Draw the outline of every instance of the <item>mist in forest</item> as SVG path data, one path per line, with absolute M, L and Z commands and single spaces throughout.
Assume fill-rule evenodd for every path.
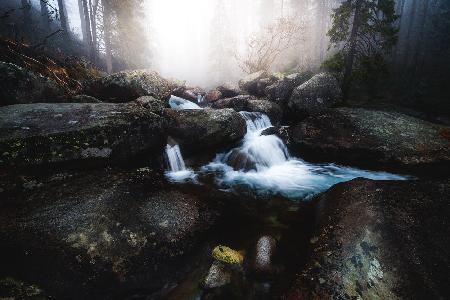
M 262 70 L 287 74 L 295 72 L 316 71 L 339 67 L 339 62 L 333 55 L 346 46 L 339 42 L 330 44 L 330 31 L 333 25 L 333 14 L 337 8 L 353 1 L 321 0 L 159 0 L 4 0 L 0 2 L 1 28 L 2 37 L 31 44 L 44 44 L 85 59 L 108 73 L 132 69 L 154 69 L 164 76 L 183 81 L 189 85 L 210 88 L 228 82 L 236 82 L 247 74 Z M 393 3 L 395 15 L 390 17 L 395 29 L 391 33 L 392 43 L 381 54 L 384 61 L 365 69 L 377 74 L 363 74 L 370 85 L 367 98 L 385 97 L 410 101 L 415 99 L 425 106 L 430 101 L 441 101 L 447 90 L 449 56 L 449 2 L 442 0 L 386 1 L 388 6 Z M 375 37 L 368 47 L 378 44 Z

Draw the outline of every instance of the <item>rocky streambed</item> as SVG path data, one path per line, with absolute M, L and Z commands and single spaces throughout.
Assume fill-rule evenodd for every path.
M 302 73 L 279 76 L 260 72 L 242 80 L 238 87 L 226 84 L 208 92 L 166 79 L 151 71 L 134 71 L 118 73 L 87 82 L 82 95 L 68 95 L 58 90 L 49 99 L 41 90 L 29 95 L 10 84 L 3 88 L 0 116 L 0 297 L 24 299 L 390 299 L 446 298 L 448 294 L 449 240 L 449 127 L 392 111 L 341 106 L 339 86 L 331 75 Z M 192 172 L 187 180 L 169 181 L 165 153 L 167 146 L 177 145 L 184 167 Z M 54 84 L 32 72 L 9 64 L 0 69 L 35 85 Z M 197 103 L 198 109 L 182 110 L 169 106 L 171 94 Z

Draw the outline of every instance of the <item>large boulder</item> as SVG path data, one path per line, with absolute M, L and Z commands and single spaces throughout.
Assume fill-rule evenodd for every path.
M 449 173 L 450 152 L 448 131 L 450 133 L 450 128 L 438 125 L 399 113 L 384 111 L 376 111 L 357 108 L 341 108 L 328 111 L 319 115 L 309 117 L 299 124 L 290 129 L 290 141 L 294 150 L 307 159 L 316 159 L 377 168 L 387 167 L 405 171 L 429 171 L 436 175 L 440 172 Z
M 240 87 L 233 85 L 235 84 L 227 83 L 216 88 L 217 92 L 218 90 L 224 98 L 229 98 L 237 96 L 243 93 L 242 92 L 239 88 Z
M 10 63 L 0 62 L 0 106 L 16 104 L 22 104 L 44 102 L 48 103 L 61 102 L 64 95 L 63 89 L 52 80 L 41 75 Z
M 244 91 L 252 95 L 259 96 L 264 96 L 265 88 L 273 83 L 277 79 L 273 76 L 270 76 L 267 72 L 263 71 L 259 71 L 248 75 L 239 81 L 239 88 Z
M 178 110 L 166 109 L 165 114 L 168 120 L 168 132 L 180 145 L 183 151 L 196 151 L 209 152 L 224 148 L 230 147 L 244 136 L 246 132 L 246 124 L 244 120 L 238 113 L 231 109 L 222 109 L 214 110 L 210 109 L 188 110 Z
M 7 168 L 24 167 L 60 163 L 71 163 L 75 166 L 83 166 L 89 163 L 96 163 L 107 164 L 130 160 L 141 154 L 145 154 L 148 159 L 162 152 L 165 137 L 163 117 L 134 103 L 122 104 L 103 103 L 99 104 L 87 103 L 70 103 L 65 104 L 35 104 L 13 105 L 0 108 L 0 168 Z
M 320 112 L 326 109 L 333 107 L 338 104 L 342 96 L 341 90 L 338 82 L 336 78 L 330 74 L 326 73 L 321 73 L 314 76 L 309 80 L 294 89 L 288 103 L 289 108 L 293 110 L 297 115 L 304 116 Z
M 120 103 L 132 101 L 141 96 L 152 96 L 163 101 L 168 100 L 173 90 L 177 87 L 177 83 L 163 78 L 156 72 L 147 70 L 137 70 L 133 71 L 127 71 L 111 74 L 95 81 L 88 87 L 86 93 L 99 99 L 106 102 Z
M 0 258 L 1 274 L 7 276 L 15 276 L 25 281 L 34 283 L 45 290 L 54 299 L 111 299 L 119 295 L 127 300 L 137 292 L 149 295 L 162 289 L 166 285 L 172 286 L 196 265 L 191 256 L 204 241 L 204 233 L 215 223 L 220 213 L 220 207 L 211 200 L 211 193 L 198 186 L 190 188 L 190 193 L 183 192 L 172 186 L 166 186 L 161 177 L 145 168 L 128 171 L 109 169 L 78 173 L 63 173 L 37 179 L 38 184 L 15 194 L 0 191 L 0 240 L 2 251 Z
M 231 108 L 237 112 L 242 111 L 256 112 L 260 112 L 268 115 L 271 120 L 274 124 L 278 124 L 281 120 L 283 112 L 279 105 L 275 103 L 271 102 L 267 100 L 258 99 L 253 96 L 249 95 L 240 95 L 235 97 L 229 98 L 221 99 L 213 103 L 211 107 L 220 109 L 227 108 Z
M 315 199 L 317 210 L 317 226 L 310 240 L 311 253 L 305 266 L 300 271 L 296 282 L 287 299 L 445 299 L 449 293 L 450 239 L 450 206 L 447 198 L 450 193 L 450 182 L 416 181 L 389 182 L 355 179 L 355 180 L 337 185 Z
M 312 74 L 308 72 L 301 73 L 296 73 L 285 76 L 278 80 L 274 83 L 265 89 L 265 94 L 269 100 L 274 102 L 282 106 L 286 105 L 288 100 L 291 96 L 294 89 L 308 80 L 312 77 Z

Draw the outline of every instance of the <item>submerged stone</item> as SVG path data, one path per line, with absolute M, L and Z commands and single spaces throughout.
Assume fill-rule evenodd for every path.
M 209 289 L 221 287 L 230 283 L 231 281 L 231 273 L 222 262 L 218 261 L 214 261 L 211 266 L 204 280 L 203 285 L 204 288 Z
M 241 265 L 243 262 L 244 258 L 242 254 L 226 246 L 224 246 L 220 245 L 215 247 L 212 252 L 212 256 L 217 260 L 223 262 L 227 264 L 237 265 Z

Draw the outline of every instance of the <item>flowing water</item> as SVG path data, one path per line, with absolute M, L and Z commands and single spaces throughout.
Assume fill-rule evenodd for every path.
M 178 144 L 171 145 L 167 144 L 165 151 L 165 155 L 168 168 L 165 174 L 168 179 L 172 182 L 180 182 L 178 183 L 184 182 L 190 179 L 195 179 L 195 173 L 191 170 L 186 168 L 181 152 L 180 148 Z
M 176 110 L 195 109 L 202 109 L 201 107 L 194 103 L 185 99 L 175 96 L 172 95 L 169 100 L 169 104 L 171 108 Z
M 203 171 L 217 173 L 217 183 L 222 187 L 230 190 L 245 189 L 261 195 L 271 195 L 278 194 L 290 198 L 307 198 L 326 189 L 339 182 L 346 181 L 359 177 L 380 180 L 401 180 L 405 177 L 384 172 L 367 171 L 349 167 L 340 166 L 333 164 L 311 164 L 290 155 L 286 146 L 281 139 L 274 135 L 262 135 L 263 130 L 272 126 L 269 118 L 262 113 L 250 112 L 241 112 L 242 117 L 247 121 L 247 133 L 244 138 L 241 146 L 226 153 L 218 154 L 214 161 L 203 167 Z

